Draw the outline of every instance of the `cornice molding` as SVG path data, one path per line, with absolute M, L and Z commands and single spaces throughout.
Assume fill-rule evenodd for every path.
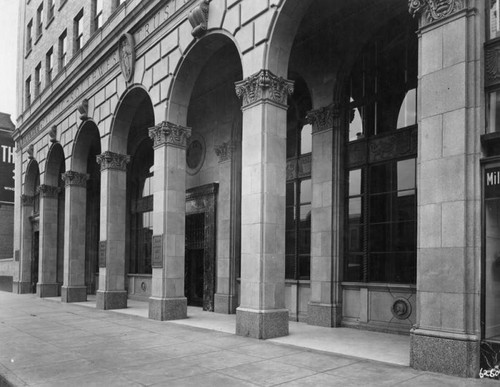
M 267 100 L 286 106 L 288 96 L 294 93 L 294 82 L 275 75 L 270 70 L 260 70 L 259 72 L 241 81 L 235 83 L 235 88 L 237 96 L 242 99 L 243 107 L 247 106 L 259 101 Z
M 187 144 L 187 140 L 191 135 L 191 128 L 181 126 L 167 121 L 164 121 L 159 124 L 153 127 L 149 128 L 149 136 L 153 141 L 153 147 L 155 148 L 166 145 L 186 149 Z

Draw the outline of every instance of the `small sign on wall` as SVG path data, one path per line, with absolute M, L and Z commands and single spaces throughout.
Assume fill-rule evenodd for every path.
M 485 199 L 494 198 L 500 198 L 500 167 L 485 169 L 484 184 L 484 195 Z
M 162 268 L 163 266 L 163 235 L 156 235 L 152 237 L 152 251 L 153 249 L 152 266 L 154 268 Z
M 106 252 L 107 242 L 105 241 L 100 241 L 99 244 L 99 267 L 105 268 L 106 266 Z

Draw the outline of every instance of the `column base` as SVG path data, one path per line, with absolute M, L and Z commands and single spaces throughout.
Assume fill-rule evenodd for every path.
M 57 283 L 37 283 L 37 287 L 36 292 L 37 296 L 41 298 L 51 297 L 55 297 L 59 296 L 59 286 L 61 286 Z
M 263 339 L 268 339 L 278 337 L 287 336 L 289 333 L 289 313 L 287 309 L 271 310 L 260 310 L 248 309 L 239 307 L 236 311 L 236 334 L 242 336 Z
M 220 294 L 216 293 L 214 296 L 214 312 L 224 314 L 235 314 L 236 312 L 238 298 L 236 295 Z
M 310 325 L 325 327 L 340 327 L 342 318 L 342 305 L 338 304 L 323 304 L 319 303 L 309 302 L 308 305 L 308 309 L 307 324 Z
M 32 293 L 32 286 L 31 282 L 22 282 L 16 281 L 14 282 L 13 283 L 13 290 L 12 288 L 13 293 L 18 294 L 27 294 Z
M 155 320 L 163 321 L 170 320 L 184 319 L 187 318 L 187 298 L 183 297 L 175 298 L 163 298 L 149 297 L 149 318 Z
M 104 310 L 115 309 L 123 309 L 127 308 L 127 302 L 128 296 L 126 291 L 101 291 L 99 289 L 96 293 L 96 308 Z
M 61 289 L 61 301 L 66 303 L 79 302 L 83 302 L 87 301 L 87 288 L 84 286 L 70 286 L 66 287 L 64 285 Z
M 411 333 L 410 352 L 410 366 L 415 369 L 434 372 L 437 372 L 460 377 L 477 377 L 479 372 L 479 361 L 480 343 L 479 339 L 472 336 L 453 334 L 448 334 L 444 332 L 427 331 L 420 329 L 413 329 Z

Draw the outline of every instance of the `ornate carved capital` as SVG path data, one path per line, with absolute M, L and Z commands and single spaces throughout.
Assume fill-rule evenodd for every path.
M 41 184 L 37 189 L 37 190 L 42 198 L 57 198 L 58 195 L 60 191 L 59 187 L 52 186 L 44 184 Z
M 228 141 L 214 147 L 214 150 L 216 154 L 219 158 L 219 163 L 220 163 L 231 160 L 232 158 L 233 153 L 236 149 L 236 145 L 232 142 Z
M 202 37 L 206 33 L 208 25 L 209 7 L 211 0 L 201 0 L 199 4 L 195 8 L 191 10 L 188 16 L 188 20 L 193 28 L 192 33 L 191 31 L 193 37 L 198 38 Z
M 34 196 L 23 194 L 21 196 L 21 203 L 23 207 L 26 206 L 33 206 L 34 202 Z
M 191 128 L 184 127 L 165 121 L 163 121 L 158 125 L 149 129 L 149 137 L 153 140 L 155 148 L 164 145 L 169 145 L 185 149 L 187 144 L 187 140 L 191 135 Z
M 127 164 L 130 162 L 130 155 L 124 155 L 108 151 L 107 151 L 99 155 L 96 156 L 97 163 L 101 165 L 101 171 L 108 169 L 114 169 L 119 170 L 126 171 Z
M 241 81 L 235 83 L 236 92 L 237 96 L 243 100 L 243 106 L 249 105 L 260 100 L 269 100 L 283 105 L 287 105 L 287 99 L 289 95 L 293 94 L 294 90 L 294 82 L 275 75 L 268 70 L 261 70 L 261 71 Z
M 62 174 L 61 173 L 61 178 L 64 182 L 66 187 L 67 186 L 71 186 L 86 187 L 87 180 L 89 179 L 89 175 L 88 174 L 84 174 L 73 171 L 68 171 Z
M 312 130 L 312 134 L 339 127 L 340 123 L 340 110 L 337 105 L 331 104 L 331 105 L 314 110 L 309 111 L 306 117 L 306 121 L 313 126 Z
M 463 9 L 466 7 L 466 0 L 408 0 L 409 12 L 413 17 L 420 17 L 420 25 L 423 26 L 442 19 Z

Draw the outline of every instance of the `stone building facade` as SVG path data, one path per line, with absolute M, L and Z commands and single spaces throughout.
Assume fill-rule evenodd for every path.
M 484 207 L 483 170 L 494 189 L 493 163 L 498 152 L 495 121 L 498 60 L 496 46 L 497 4 L 495 0 L 210 0 L 120 1 L 26 0 L 20 6 L 18 125 L 16 132 L 15 250 L 14 292 L 61 297 L 63 302 L 83 301 L 95 293 L 97 309 L 125 308 L 129 298 L 149 301 L 149 318 L 161 320 L 186 318 L 188 304 L 219 313 L 236 313 L 236 333 L 264 339 L 288 334 L 289 319 L 331 328 L 345 326 L 411 335 L 411 366 L 474 378 L 480 371 L 481 354 L 494 350 L 495 318 L 486 312 L 496 301 L 495 274 L 488 276 L 488 243 L 495 240 L 495 203 Z

